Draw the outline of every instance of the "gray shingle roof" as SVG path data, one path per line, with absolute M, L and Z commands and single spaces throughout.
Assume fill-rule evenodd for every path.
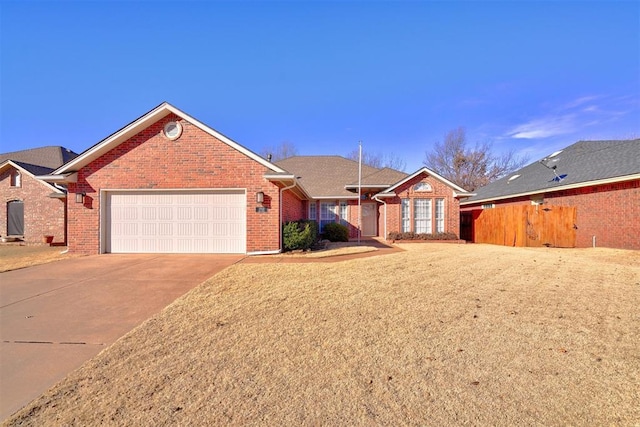
M 345 186 L 350 184 L 357 186 L 358 180 L 358 162 L 339 156 L 295 156 L 275 162 L 276 165 L 299 177 L 299 180 L 312 197 L 316 198 L 329 197 L 357 197 L 353 192 L 346 190 Z M 387 168 L 379 169 L 362 164 L 362 182 L 370 184 L 383 184 L 390 185 L 405 177 L 404 173 Z M 389 182 L 375 182 L 389 180 Z
M 574 186 L 593 181 L 613 179 L 635 174 L 640 174 L 640 139 L 633 140 L 587 141 L 578 142 L 560 151 L 557 155 L 537 161 L 494 182 L 476 190 L 476 195 L 465 200 L 461 204 L 468 204 L 480 201 L 496 200 L 522 194 L 531 194 L 549 192 L 559 187 L 570 185 Z M 556 178 L 565 175 L 562 179 Z M 516 175 L 520 176 L 512 179 Z
M 45 173 L 48 173 L 58 168 L 69 161 L 78 156 L 78 154 L 70 150 L 60 146 L 47 146 L 43 147 L 6 153 L 0 154 L 0 163 L 4 163 L 7 159 L 16 162 L 20 162 L 24 168 L 23 164 L 48 168 L 51 169 Z M 26 166 L 25 169 L 29 170 Z
M 406 173 L 389 168 L 385 167 L 371 174 L 362 177 L 362 185 L 384 185 L 389 186 L 405 178 L 407 175 Z M 358 185 L 357 181 L 348 184 L 356 187 Z

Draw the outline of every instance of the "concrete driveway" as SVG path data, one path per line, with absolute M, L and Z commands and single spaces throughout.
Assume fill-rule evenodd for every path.
M 245 255 L 119 255 L 110 254 L 71 259 L 8 272 L 0 273 L 0 421 L 5 419 L 45 391 L 93 356 L 176 299 L 221 270 L 242 259 Z

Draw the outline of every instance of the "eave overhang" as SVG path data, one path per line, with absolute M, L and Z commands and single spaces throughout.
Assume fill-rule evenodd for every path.
M 311 197 L 303 185 L 299 182 L 298 177 L 292 174 L 267 173 L 263 177 L 271 182 L 282 184 L 284 187 L 295 186 L 291 189 L 303 199 L 311 199 Z
M 76 183 L 78 179 L 78 175 L 77 172 L 72 172 L 70 173 L 58 174 L 54 174 L 35 176 L 36 179 L 47 182 L 52 183 Z

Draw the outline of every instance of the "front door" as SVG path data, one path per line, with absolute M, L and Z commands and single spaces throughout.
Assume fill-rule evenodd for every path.
M 24 236 L 24 203 L 21 201 L 14 201 L 7 202 L 7 236 Z
M 377 236 L 377 203 L 361 203 L 362 215 L 362 235 L 370 237 L 371 236 Z

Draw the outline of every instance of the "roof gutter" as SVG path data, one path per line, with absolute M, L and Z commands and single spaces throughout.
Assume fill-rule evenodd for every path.
M 78 177 L 77 172 L 72 172 L 68 173 L 60 174 L 55 174 L 43 175 L 35 176 L 36 179 L 47 182 L 52 183 L 75 183 L 78 181 Z
M 285 185 L 289 182 L 292 182 L 291 186 L 287 187 L 288 188 L 298 187 L 303 195 L 309 199 L 312 198 L 302 184 L 299 182 L 298 177 L 292 174 L 287 175 L 281 174 L 265 174 L 263 177 L 268 180 L 274 182 L 279 182 Z

